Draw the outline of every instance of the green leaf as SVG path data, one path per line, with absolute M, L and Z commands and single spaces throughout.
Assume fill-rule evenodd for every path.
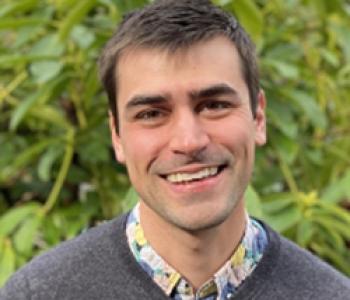
M 0 17 L 2 18 L 7 15 L 14 13 L 18 14 L 20 11 L 21 13 L 32 10 L 37 4 L 38 2 L 38 0 L 23 0 L 21 1 L 17 0 L 17 1 L 10 3 L 2 4 L 2 6 L 0 9 Z
M 286 62 L 275 60 L 270 59 L 272 60 L 265 59 L 264 62 L 264 64 L 272 67 L 275 68 L 282 77 L 285 78 L 289 79 L 294 80 L 298 79 L 300 75 L 299 72 L 299 68 L 294 64 L 290 64 Z
M 26 147 L 26 143 L 23 137 L 14 135 L 15 134 L 7 133 L 3 133 L 5 134 L 0 134 L 0 146 L 1 144 L 0 151 L 0 174 L 2 169 L 11 164 L 18 149 L 22 149 Z
M 10 130 L 15 131 L 18 127 L 21 122 L 28 112 L 39 103 L 41 104 L 45 103 L 61 84 L 68 78 L 68 74 L 63 74 L 56 79 L 43 86 L 38 92 L 34 93 L 27 98 L 21 103 L 17 107 L 13 113 L 10 122 Z M 37 108 L 32 110 L 34 115 L 40 115 L 45 114 L 46 119 L 50 118 L 51 121 L 61 124 L 62 127 L 68 127 L 68 122 L 62 117 L 58 117 L 59 113 L 57 111 L 51 112 L 44 106 L 40 106 L 40 110 L 38 106 Z
M 45 104 L 48 102 L 55 102 L 53 101 L 56 97 L 61 95 L 62 93 L 62 89 L 64 89 L 71 78 L 72 74 L 68 72 L 63 72 L 65 73 L 62 73 L 54 79 L 42 86 L 40 86 L 41 90 L 41 96 L 38 102 L 41 105 Z
M 225 5 L 229 4 L 232 0 L 215 0 L 213 1 L 215 5 L 225 6 Z
M 300 146 L 294 141 L 296 140 L 292 140 L 284 135 L 278 134 L 276 134 L 271 137 L 271 142 L 275 145 L 276 151 L 278 151 L 282 158 L 286 163 L 286 164 L 290 165 L 293 163 L 297 156 L 299 152 Z
M 33 243 L 42 219 L 38 214 L 34 215 L 33 215 L 29 218 L 27 218 L 17 232 L 15 233 L 14 238 L 14 245 L 18 252 L 24 255 L 28 256 L 30 253 L 33 247 Z
M 345 86 L 349 86 L 350 84 L 350 63 L 346 65 L 342 67 L 341 67 L 337 75 L 337 82 L 338 82 Z
M 63 158 L 57 177 L 48 197 L 44 205 L 42 210 L 43 214 L 47 214 L 54 206 L 62 189 L 62 187 L 67 176 L 68 171 L 72 162 L 74 152 L 75 132 L 76 131 L 72 128 L 66 131 L 65 138 L 66 138 L 65 151 Z
M 267 118 L 269 122 L 273 124 L 276 128 L 289 138 L 294 139 L 297 137 L 298 131 L 298 125 L 294 119 L 290 105 L 283 103 L 273 99 L 274 98 L 269 98 L 267 110 Z
M 81 49 L 86 49 L 94 42 L 95 38 L 95 37 L 91 30 L 81 25 L 78 25 L 74 27 L 71 33 L 71 38 L 78 44 Z
M 49 248 L 57 244 L 61 241 L 61 234 L 60 229 L 61 227 L 55 225 L 55 221 L 56 219 L 55 215 L 58 213 L 54 211 L 50 216 L 49 218 L 44 218 L 43 221 L 41 228 L 42 230 L 43 238 L 46 242 Z
M 6 177 L 10 178 L 11 177 L 17 172 L 28 164 L 29 164 L 35 160 L 38 155 L 43 151 L 50 145 L 57 143 L 57 140 L 54 138 L 50 138 L 52 139 L 47 139 L 36 143 L 28 148 L 16 157 L 16 158 L 12 164 L 0 170 L 0 178 L 2 177 Z
M 109 161 L 110 157 L 110 141 L 108 137 L 108 133 L 102 134 L 105 130 L 108 131 L 107 127 L 103 127 L 98 131 L 94 131 L 88 130 L 81 134 L 79 139 L 79 143 L 77 146 L 77 150 L 82 160 L 87 162 L 96 164 Z
M 321 196 L 321 198 L 324 202 L 333 203 L 337 203 L 342 200 L 348 198 L 346 199 L 350 199 L 350 169 L 343 177 L 332 183 L 326 187 Z
M 43 56 L 51 56 L 58 57 L 62 55 L 65 47 L 63 43 L 59 41 L 57 34 L 47 34 L 35 43 L 31 49 L 29 53 L 29 55 Z
M 85 80 L 85 85 L 84 92 L 82 96 L 82 99 L 84 102 L 85 107 L 89 107 L 94 98 L 94 96 L 99 89 L 100 88 L 99 81 L 97 76 L 98 72 L 97 70 L 96 63 L 89 68 L 87 76 Z
M 19 225 L 22 222 L 28 217 L 28 215 L 32 214 L 38 211 L 40 207 L 40 205 L 36 203 L 30 203 L 19 207 L 13 208 L 8 211 L 3 215 L 0 218 L 0 237 L 3 236 L 7 236 L 11 234 Z
M 30 69 L 31 72 L 33 76 L 34 76 L 37 83 L 41 84 L 46 82 L 57 76 L 59 74 L 63 67 L 63 63 L 59 61 L 41 61 L 39 62 L 35 62 L 31 64 Z
M 11 131 L 15 131 L 24 117 L 28 111 L 36 102 L 41 94 L 40 92 L 36 92 L 27 98 L 19 105 L 18 106 L 13 113 L 11 118 L 9 127 Z
M 348 29 L 348 23 L 347 25 L 344 21 L 344 25 L 339 22 L 333 22 L 336 23 L 332 26 L 335 33 L 335 37 L 337 40 L 343 51 L 343 57 L 346 59 L 347 63 L 350 63 L 350 33 Z
M 325 213 L 329 215 L 334 217 L 337 220 L 341 222 L 346 223 L 349 227 L 350 225 L 350 216 L 349 211 L 341 207 L 331 203 L 321 202 L 317 202 L 318 206 L 315 207 L 314 210 L 317 213 Z
M 130 210 L 135 206 L 139 199 L 139 197 L 137 193 L 133 187 L 130 187 L 125 198 L 123 202 L 123 211 L 125 212 Z
M 34 18 L 21 18 L 23 19 L 15 18 L 4 18 L 0 19 L 0 30 L 5 29 L 15 29 L 26 26 L 40 25 L 44 26 L 47 22 L 47 20 L 40 18 L 36 18 L 32 17 Z
M 1 55 L 0 60 L 0 68 L 12 68 L 13 66 L 17 66 L 22 64 L 26 64 L 30 62 L 48 60 L 56 57 L 52 56 L 45 56 L 38 54 L 40 55 L 25 55 L 12 54 L 8 55 Z
M 76 2 L 76 0 L 54 0 L 54 3 L 55 9 L 61 13 L 65 13 L 73 7 Z
M 321 225 L 316 223 L 315 226 L 317 230 L 317 239 L 314 240 L 319 240 L 326 244 L 331 245 L 334 247 L 335 251 L 340 252 L 342 252 L 346 247 L 344 238 L 338 233 L 340 232 L 335 231 L 331 228 Z
M 286 209 L 285 209 L 274 215 L 264 215 L 264 220 L 274 229 L 279 232 L 283 232 L 291 228 L 297 224 L 302 218 L 301 212 L 295 207 L 290 207 Z
M 45 121 L 49 124 L 52 124 L 60 127 L 61 128 L 68 129 L 72 128 L 72 126 L 67 119 L 63 116 L 62 112 L 48 105 L 41 105 L 37 107 L 38 109 L 30 111 L 30 114 L 41 120 Z
M 63 153 L 63 149 L 59 147 L 51 147 L 45 152 L 47 153 L 43 154 L 39 162 L 38 167 L 38 174 L 39 178 L 43 181 L 49 181 L 51 177 L 51 170 L 54 163 Z
M 268 48 L 264 51 L 267 51 L 262 62 L 265 65 L 267 61 L 268 66 L 270 63 L 274 61 L 281 62 L 287 62 L 290 67 L 292 63 L 294 67 L 298 67 L 297 64 L 299 61 L 303 56 L 303 52 L 301 48 L 296 44 L 284 43 L 276 43 L 276 45 L 272 45 L 272 48 Z
M 38 36 L 40 36 L 40 35 L 42 31 L 42 27 L 40 26 L 27 26 L 17 30 L 16 40 L 14 44 L 13 43 L 13 48 L 17 50 L 14 51 L 18 52 L 16 51 L 22 52 L 23 48 L 24 47 Z
M 15 270 L 15 254 L 13 250 L 9 240 L 4 240 L 1 246 L 3 250 L 3 252 L 0 257 L 0 287 L 3 286 L 9 277 Z
M 326 215 L 318 216 L 313 214 L 312 219 L 315 223 L 316 223 L 320 224 L 325 227 L 330 231 L 337 232 L 341 235 L 347 240 L 350 240 L 350 237 L 349 224 L 342 223 L 331 217 Z
M 308 149 L 304 149 L 304 153 L 308 160 L 314 164 L 319 166 L 322 167 L 325 160 L 325 156 L 323 151 L 322 150 L 324 149 L 316 148 L 310 148 Z
M 78 1 L 76 2 L 74 8 L 73 6 L 64 21 L 61 25 L 59 31 L 59 37 L 60 41 L 64 41 L 70 33 L 70 32 L 74 26 L 78 24 L 85 16 L 95 5 L 97 1 L 98 0 L 87 0 L 83 1 Z
M 315 228 L 310 220 L 304 219 L 302 219 L 300 223 L 297 226 L 297 239 L 296 237 L 297 242 L 301 247 L 305 248 L 309 243 L 312 239 L 313 236 L 315 232 Z
M 239 21 L 246 30 L 252 37 L 253 40 L 257 43 L 261 38 L 263 26 L 263 17 L 260 11 L 253 0 L 236 0 L 231 2 L 231 6 L 233 10 Z
M 257 218 L 262 218 L 263 216 L 263 212 L 261 204 L 261 201 L 259 196 L 251 185 L 249 185 L 245 193 L 245 201 L 247 209 L 250 215 Z
M 316 102 L 314 98 L 307 93 L 303 91 L 297 90 L 292 90 L 294 91 L 289 91 L 289 95 L 290 99 L 294 101 L 308 118 L 313 125 L 317 128 L 319 128 L 323 130 L 325 130 L 327 126 L 327 119 L 324 113 L 321 109 Z
M 262 203 L 262 207 L 263 211 L 267 214 L 279 214 L 280 211 L 285 210 L 294 205 L 295 201 L 292 195 L 288 193 L 276 193 L 270 200 L 266 201 L 266 200 Z
M 320 50 L 321 55 L 326 62 L 327 60 L 327 64 L 328 63 L 332 66 L 337 68 L 338 66 L 339 68 L 340 62 L 338 56 L 333 52 L 327 49 L 322 49 Z

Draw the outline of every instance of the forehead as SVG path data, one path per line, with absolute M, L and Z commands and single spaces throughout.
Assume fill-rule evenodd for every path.
M 202 88 L 206 85 L 220 84 L 224 83 L 243 93 L 247 93 L 247 88 L 243 79 L 241 61 L 237 50 L 234 44 L 226 37 L 219 36 L 206 41 L 199 42 L 189 47 L 173 51 L 157 48 L 134 48 L 124 52 L 120 57 L 117 69 L 118 90 L 117 91 L 118 107 L 123 106 L 130 98 L 139 93 L 178 93 Z

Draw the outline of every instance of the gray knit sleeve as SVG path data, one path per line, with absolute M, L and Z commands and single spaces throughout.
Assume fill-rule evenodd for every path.
M 0 300 L 28 300 L 32 299 L 32 295 L 30 289 L 28 281 L 26 277 L 23 273 L 19 272 L 17 272 L 9 279 L 5 285 L 5 286 L 0 289 Z

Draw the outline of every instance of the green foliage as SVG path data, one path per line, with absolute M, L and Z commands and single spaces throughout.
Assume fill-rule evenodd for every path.
M 350 109 L 349 45 L 350 37 L 346 29 L 350 24 L 350 6 L 343 1 L 335 1 L 333 6 L 327 1 L 256 1 L 264 20 L 263 29 L 258 48 L 261 58 L 262 84 L 266 92 L 268 103 L 269 141 L 265 148 L 257 151 L 257 165 L 253 184 L 259 195 L 263 213 L 263 217 L 271 226 L 302 246 L 308 248 L 331 263 L 345 274 L 350 275 L 349 227 L 350 223 L 349 205 L 350 177 L 350 165 L 348 156 L 350 143 L 348 138 Z
M 115 162 L 111 148 L 107 122 L 107 101 L 97 78 L 96 61 L 102 46 L 111 35 L 123 13 L 148 1 L 98 0 L 79 1 L 71 0 L 2 0 L 0 11 L 0 287 L 10 274 L 32 257 L 62 241 L 74 237 L 86 228 L 129 209 L 138 197 L 132 189 L 127 193 L 129 185 L 125 169 Z M 235 14 L 247 29 L 256 43 L 260 58 L 262 84 L 268 99 L 268 144 L 257 151 L 257 162 L 253 184 L 246 193 L 248 208 L 252 214 L 267 221 L 275 229 L 319 255 L 346 274 L 350 275 L 349 243 L 350 239 L 350 167 L 350 141 L 349 137 L 350 99 L 350 6 L 345 1 L 309 0 L 244 0 L 217 0 L 216 2 Z

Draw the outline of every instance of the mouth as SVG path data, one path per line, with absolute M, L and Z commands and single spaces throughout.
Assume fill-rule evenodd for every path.
M 201 168 L 200 170 L 192 172 L 176 172 L 161 176 L 163 178 L 167 181 L 173 184 L 179 185 L 182 184 L 188 184 L 194 182 L 203 180 L 217 176 L 226 168 L 226 165 L 219 165 L 221 166 L 217 166 Z

